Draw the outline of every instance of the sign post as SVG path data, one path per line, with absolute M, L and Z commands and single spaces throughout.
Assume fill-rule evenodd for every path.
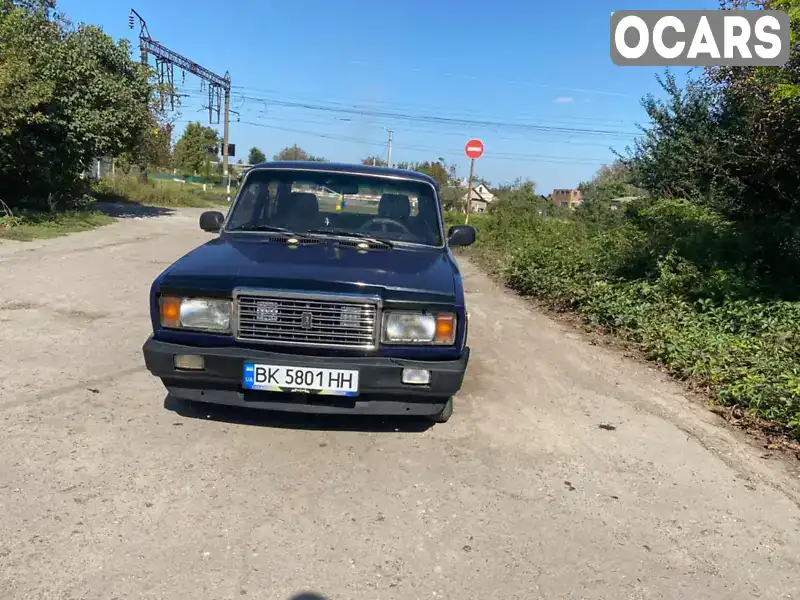
M 468 185 L 468 191 L 465 212 L 465 224 L 468 224 L 471 207 L 471 200 L 472 186 L 474 174 L 474 167 L 475 159 L 479 158 L 483 155 L 484 149 L 484 145 L 480 139 L 470 139 L 465 146 L 465 153 L 468 158 L 470 158 L 470 169 Z

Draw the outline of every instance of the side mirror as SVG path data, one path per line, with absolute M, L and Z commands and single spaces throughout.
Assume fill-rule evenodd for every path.
M 465 225 L 457 225 L 450 228 L 448 232 L 448 245 L 452 247 L 461 246 L 468 246 L 474 243 L 476 239 L 476 231 L 473 226 Z
M 224 220 L 224 215 L 218 211 L 206 211 L 201 214 L 199 223 L 202 230 L 207 232 L 218 233 L 222 227 Z

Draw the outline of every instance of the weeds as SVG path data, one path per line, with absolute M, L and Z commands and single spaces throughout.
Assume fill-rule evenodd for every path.
M 544 301 L 554 309 L 575 311 L 588 323 L 638 346 L 648 358 L 662 364 L 672 374 L 706 389 L 717 403 L 747 410 L 751 415 L 781 424 L 800 438 L 800 302 L 777 295 L 755 272 L 747 254 L 747 236 L 710 210 L 676 201 L 652 201 L 632 208 L 612 226 L 594 230 L 578 219 L 542 219 L 524 215 L 494 214 L 469 217 L 478 232 L 477 242 L 469 252 L 517 292 Z M 447 225 L 463 223 L 463 215 L 448 215 Z

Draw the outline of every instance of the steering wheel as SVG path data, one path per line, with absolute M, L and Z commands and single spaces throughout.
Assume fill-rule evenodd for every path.
M 380 225 L 380 231 L 385 233 L 388 232 L 387 225 L 392 225 L 401 230 L 402 233 L 411 234 L 411 232 L 406 225 L 399 221 L 394 219 L 383 217 L 377 217 L 371 219 L 363 224 L 358 230 L 362 232 L 371 232 L 377 230 L 372 226 L 376 225 Z

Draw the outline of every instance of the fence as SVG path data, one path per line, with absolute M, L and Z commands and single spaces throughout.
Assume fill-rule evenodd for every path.
M 184 176 L 179 174 L 161 173 L 148 173 L 148 178 L 157 180 L 170 181 L 200 185 L 206 184 L 208 187 L 215 188 L 223 188 L 227 186 L 227 180 L 223 180 L 218 182 L 207 182 L 203 176 Z M 231 180 L 231 188 L 234 189 L 237 187 L 238 183 L 237 179 L 232 177 Z

